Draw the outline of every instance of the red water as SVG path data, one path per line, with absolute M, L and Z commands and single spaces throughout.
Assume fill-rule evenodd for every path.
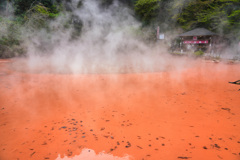
M 0 160 L 29 160 L 56 159 L 58 155 L 72 157 L 81 154 L 82 149 L 87 148 L 94 150 L 97 154 L 102 151 L 113 156 L 123 157 L 128 155 L 137 160 L 175 160 L 180 159 L 203 160 L 240 160 L 240 90 L 240 86 L 227 83 L 240 79 L 240 64 L 231 65 L 222 63 L 217 64 L 209 62 L 197 60 L 194 66 L 178 71 L 169 71 L 153 73 L 118 74 L 99 74 L 83 75 L 22 73 L 12 69 L 10 63 L 0 63 Z

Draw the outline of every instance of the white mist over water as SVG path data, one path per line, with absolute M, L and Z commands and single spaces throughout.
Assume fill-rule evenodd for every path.
M 71 40 L 73 30 L 71 27 L 68 29 L 64 28 L 67 19 L 69 19 L 70 15 L 61 16 L 50 24 L 51 31 L 42 30 L 37 32 L 36 31 L 32 33 L 26 38 L 25 45 L 27 47 L 28 55 L 27 60 L 23 60 L 19 65 L 16 65 L 18 70 L 26 71 L 26 70 L 39 73 L 66 73 L 70 74 L 91 73 L 117 73 L 155 71 L 162 71 L 169 67 L 169 65 L 176 67 L 182 66 L 185 64 L 185 60 L 174 60 L 170 55 L 166 55 L 167 52 L 166 47 L 162 47 L 158 44 L 147 44 L 142 40 L 138 34 L 140 30 L 140 23 L 135 19 L 131 10 L 116 1 L 114 1 L 112 5 L 104 9 L 96 0 L 92 0 L 82 1 L 82 8 L 77 8 L 78 0 L 74 0 L 71 5 L 76 21 L 83 24 L 81 35 L 78 39 Z

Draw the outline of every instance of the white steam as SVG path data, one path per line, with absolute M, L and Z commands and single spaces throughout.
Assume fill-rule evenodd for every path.
M 28 60 L 17 67 L 25 71 L 26 65 L 34 72 L 50 72 L 78 74 L 81 73 L 88 73 L 131 72 L 138 72 L 163 70 L 172 63 L 173 59 L 169 62 L 165 61 L 169 58 L 163 53 L 166 53 L 166 49 L 157 45 L 147 45 L 144 41 L 139 38 L 138 34 L 140 30 L 140 23 L 136 21 L 131 10 L 123 6 L 116 1 L 110 6 L 106 8 L 102 8 L 97 0 L 88 0 L 82 2 L 82 7 L 78 9 L 77 5 L 78 1 L 76 0 L 72 2 L 72 7 L 74 18 L 71 19 L 82 24 L 82 30 L 80 38 L 72 40 L 72 37 L 74 33 L 72 24 L 66 23 L 70 26 L 69 30 L 65 28 L 66 22 L 71 16 L 66 14 L 60 17 L 49 25 L 51 31 L 44 30 L 31 33 L 28 37 L 26 43 L 28 54 Z

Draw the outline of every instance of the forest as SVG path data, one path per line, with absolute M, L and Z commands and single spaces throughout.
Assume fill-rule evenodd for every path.
M 186 31 L 199 27 L 203 27 L 226 37 L 235 42 L 240 40 L 240 0 L 99 0 L 99 3 L 104 10 L 107 10 L 115 1 L 119 1 L 121 5 L 129 8 L 134 16 L 141 24 L 140 31 L 145 28 L 151 28 L 154 33 L 155 31 L 156 26 L 160 26 L 162 32 L 167 32 L 175 30 Z M 84 0 L 77 1 L 71 0 L 0 0 L 0 57 L 7 58 L 22 55 L 25 53 L 24 42 L 25 36 L 24 38 L 23 30 L 27 30 L 29 32 L 44 29 L 48 31 L 52 29 L 49 28 L 49 22 L 56 20 L 60 16 L 69 15 L 63 26 L 65 28 L 73 28 L 72 40 L 76 39 L 81 36 L 82 26 L 81 19 L 75 16 L 72 9 L 74 3 L 77 8 L 81 9 L 81 6 Z M 154 34 L 152 36 L 152 40 L 154 40 Z

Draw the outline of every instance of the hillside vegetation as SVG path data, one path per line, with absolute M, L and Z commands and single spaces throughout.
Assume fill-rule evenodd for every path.
M 182 31 L 187 31 L 199 27 L 203 27 L 222 35 L 229 37 L 233 41 L 240 41 L 240 1 L 238 0 L 118 0 L 121 5 L 126 6 L 132 10 L 135 17 L 137 19 L 142 23 L 142 28 L 150 28 L 155 33 L 156 26 L 160 26 L 162 32 L 172 31 L 179 29 Z M 63 28 L 73 28 L 72 33 L 72 40 L 76 39 L 81 36 L 82 26 L 81 20 L 73 14 L 73 8 L 81 9 L 81 6 L 84 0 L 75 1 L 69 0 L 1 0 L 0 5 L 0 58 L 7 58 L 22 55 L 25 53 L 26 45 L 23 41 L 27 38 L 25 33 L 30 33 L 36 31 L 40 31 L 43 29 L 50 33 L 53 29 L 49 26 L 49 22 L 56 20 L 60 16 L 65 16 L 66 18 L 63 24 Z M 102 8 L 107 10 L 116 0 L 100 0 L 99 2 Z M 154 34 L 151 34 L 152 38 L 154 40 Z

